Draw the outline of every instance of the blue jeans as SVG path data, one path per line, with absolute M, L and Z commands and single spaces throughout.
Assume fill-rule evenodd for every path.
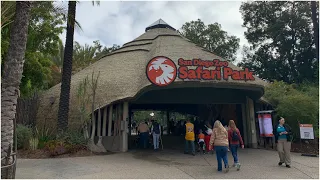
M 231 144 L 230 146 L 230 150 L 234 159 L 234 163 L 238 163 L 239 162 L 238 159 L 237 150 L 239 146 L 238 144 Z
M 153 133 L 153 141 L 154 149 L 159 149 L 159 142 L 160 134 Z
M 224 162 L 225 167 L 229 166 L 228 165 L 228 156 L 227 158 L 228 147 L 226 146 L 215 146 L 214 148 L 216 151 L 216 156 L 218 164 L 218 171 L 222 171 L 222 159 Z
M 143 148 L 147 148 L 148 137 L 149 133 L 147 132 L 142 132 L 144 133 L 140 133 L 140 147 Z
M 190 143 L 191 147 L 191 152 L 194 153 L 195 153 L 195 146 L 194 141 L 186 140 L 185 141 L 185 153 L 188 153 L 189 145 Z

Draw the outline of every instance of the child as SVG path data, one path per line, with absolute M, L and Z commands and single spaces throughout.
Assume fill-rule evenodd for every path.
M 205 135 L 203 134 L 201 128 L 199 131 L 198 140 L 199 138 L 198 143 L 203 154 L 205 154 L 205 148 L 204 145 L 205 147 L 205 142 L 204 141 Z
M 238 159 L 237 149 L 241 146 L 242 150 L 244 148 L 243 141 L 239 130 L 236 126 L 235 122 L 232 120 L 230 120 L 229 123 L 228 138 L 232 155 L 234 159 L 234 167 L 237 167 L 237 170 L 240 170 L 240 166 L 241 166 Z

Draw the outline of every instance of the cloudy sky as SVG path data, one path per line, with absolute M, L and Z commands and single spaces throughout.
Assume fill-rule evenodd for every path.
M 115 44 L 121 45 L 132 40 L 145 32 L 145 28 L 160 18 L 176 29 L 180 29 L 185 22 L 200 19 L 206 24 L 214 23 L 217 22 L 221 24 L 223 30 L 227 31 L 229 35 L 234 35 L 240 38 L 240 46 L 247 44 L 244 34 L 245 29 L 241 26 L 243 22 L 239 10 L 241 3 L 240 1 L 204 1 L 200 2 L 166 1 L 150 1 L 146 2 L 142 1 L 100 1 L 100 6 L 92 6 L 92 1 L 81 1 L 77 6 L 76 20 L 80 22 L 83 30 L 76 30 L 74 39 L 82 44 L 86 43 L 91 45 L 94 40 L 100 40 L 101 44 L 108 46 Z M 237 60 L 241 60 L 241 50 L 239 50 Z M 65 40 L 65 33 L 60 37 Z

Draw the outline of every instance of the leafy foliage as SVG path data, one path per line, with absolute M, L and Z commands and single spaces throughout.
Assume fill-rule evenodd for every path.
M 24 148 L 28 148 L 28 144 L 29 140 L 32 136 L 32 132 L 31 128 L 28 127 L 20 124 L 17 124 L 16 130 L 17 138 L 17 148 L 20 149 Z
M 252 69 L 261 78 L 271 81 L 277 80 L 292 83 L 300 83 L 304 81 L 318 82 L 318 75 L 316 75 L 318 71 L 318 62 L 316 57 L 316 53 L 314 41 L 314 34 L 312 28 L 312 21 L 309 1 L 250 1 L 242 4 L 240 10 L 244 21 L 243 26 L 247 28 L 245 35 L 246 38 L 250 44 L 250 47 L 245 47 L 244 52 L 245 56 L 240 65 Z
M 81 131 L 73 130 L 68 129 L 67 131 L 62 134 L 61 135 L 58 139 L 52 140 L 45 142 L 45 147 L 43 148 L 49 152 L 51 156 L 55 156 L 70 153 L 74 153 L 80 150 L 86 149 L 87 140 L 84 137 Z
M 106 55 L 120 48 L 121 47 L 117 45 L 113 45 L 113 47 L 103 47 L 98 40 L 94 41 L 93 40 L 93 45 L 90 45 L 86 44 L 82 46 L 77 42 L 75 42 L 73 56 L 73 73 L 75 73 L 81 70 L 95 62 L 105 55 Z
M 236 57 L 236 53 L 239 48 L 239 45 L 240 39 L 235 36 L 230 35 L 225 31 L 221 29 L 221 25 L 217 23 L 206 25 L 199 19 L 196 21 L 187 22 L 182 26 L 181 31 L 182 35 L 189 39 L 190 40 L 194 43 L 222 57 L 231 61 L 234 61 Z
M 45 145 L 45 150 L 49 151 L 49 152 L 51 156 L 55 156 L 65 154 L 70 152 L 71 146 L 72 145 L 67 144 L 63 141 L 59 140 L 50 140 L 52 141 L 48 141 Z
M 50 59 L 51 56 L 57 54 L 59 49 L 58 43 L 59 41 L 59 36 L 62 32 L 64 28 L 62 25 L 65 21 L 63 17 L 63 12 L 59 11 L 54 7 L 53 2 L 49 1 L 35 2 L 31 11 L 31 16 L 29 26 L 27 44 L 25 56 L 25 62 L 22 80 L 20 87 L 21 95 L 26 96 L 30 95 L 34 91 L 38 89 L 45 89 L 49 87 L 48 84 L 51 78 L 51 67 L 52 63 Z M 5 60 L 6 54 L 8 50 L 9 41 L 10 39 L 9 35 L 11 26 L 9 25 L 2 28 L 1 39 L 2 37 L 1 49 L 2 47 L 2 64 Z
M 71 145 L 81 145 L 85 146 L 87 144 L 87 140 L 84 137 L 81 131 L 75 130 L 69 130 L 66 132 L 65 133 L 63 137 L 64 142 Z
M 15 2 L 13 1 L 1 1 L 1 29 L 7 26 L 11 23 L 13 22 L 13 17 L 15 13 Z
M 297 136 L 299 133 L 298 120 L 302 123 L 310 123 L 314 125 L 314 126 L 318 126 L 319 113 L 318 108 L 319 110 L 319 88 L 317 85 L 303 84 L 299 85 L 292 84 L 290 85 L 282 81 L 280 82 L 276 81 L 265 89 L 265 96 L 268 101 L 273 104 L 276 108 L 277 115 L 285 118 L 287 123 L 292 127 Z

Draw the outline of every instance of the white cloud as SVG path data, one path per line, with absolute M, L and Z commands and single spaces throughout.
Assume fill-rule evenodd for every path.
M 221 25 L 223 30 L 227 31 L 229 35 L 234 35 L 240 38 L 240 45 L 248 44 L 243 34 L 245 30 L 242 26 L 242 19 L 239 10 L 241 3 L 240 1 L 214 1 L 192 2 L 172 1 L 168 2 L 164 1 L 151 1 L 145 2 L 141 1 L 137 2 L 127 1 L 123 2 L 117 1 L 101 1 L 99 6 L 92 6 L 92 2 L 81 1 L 77 6 L 76 20 L 81 24 L 83 31 L 75 30 L 75 40 L 82 44 L 86 43 L 91 45 L 94 40 L 100 40 L 101 44 L 109 46 L 116 44 L 121 45 L 132 40 L 144 33 L 145 28 L 160 18 L 161 18 L 174 28 L 180 29 L 183 24 L 188 21 L 200 19 L 207 24 L 217 22 Z M 238 62 L 241 58 L 241 48 L 238 52 Z M 64 42 L 65 40 L 65 33 L 61 36 Z

